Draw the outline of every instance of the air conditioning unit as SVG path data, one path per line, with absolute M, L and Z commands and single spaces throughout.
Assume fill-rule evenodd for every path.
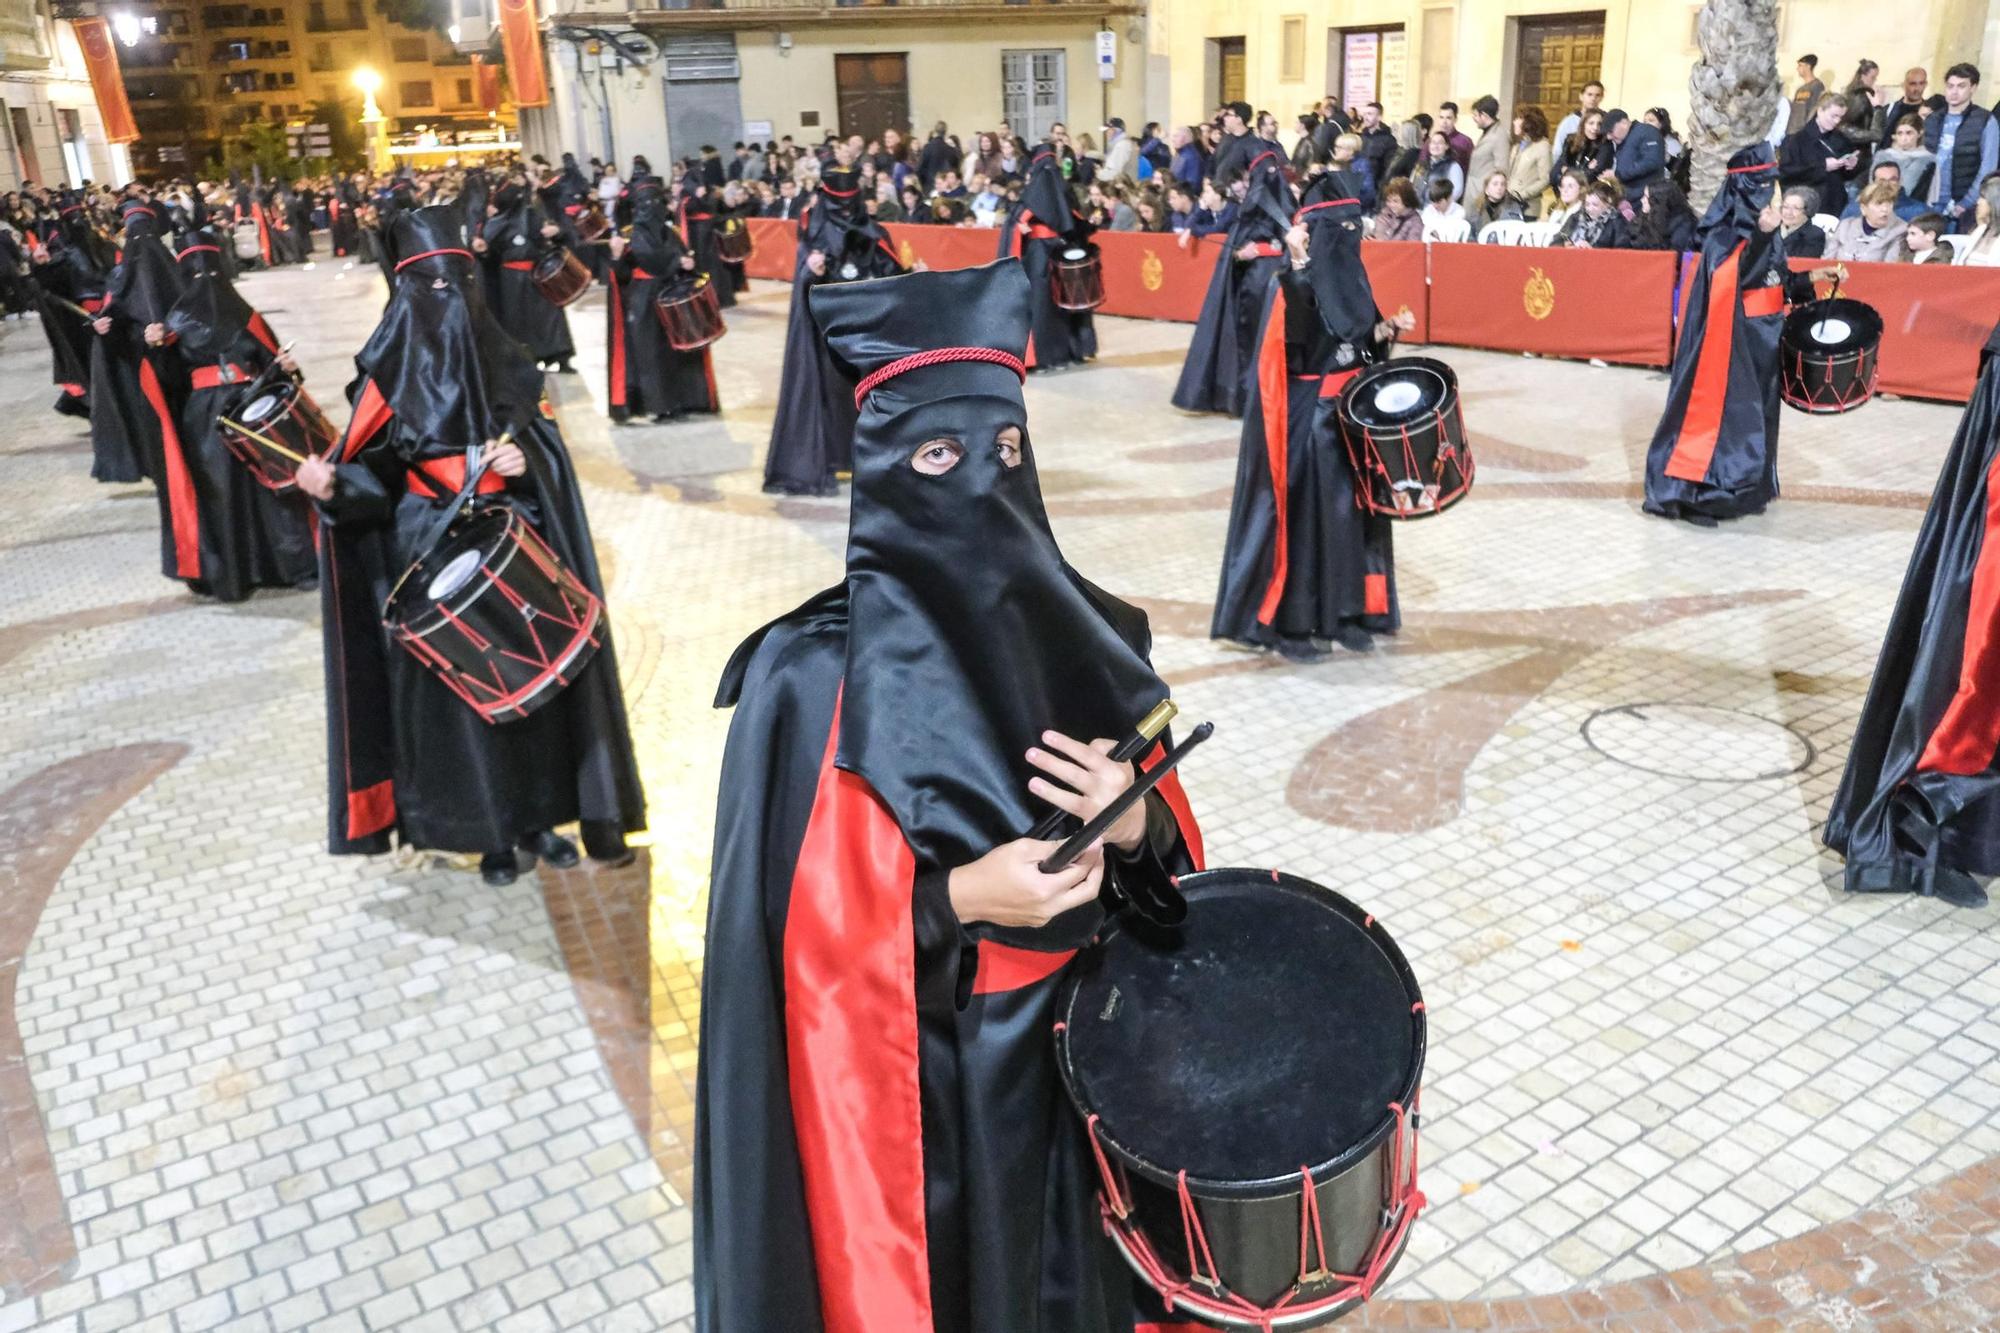
M 489 45 L 492 28 L 492 6 L 495 0 L 449 0 L 451 16 L 447 31 L 455 50 L 464 54 L 477 54 L 486 51 Z

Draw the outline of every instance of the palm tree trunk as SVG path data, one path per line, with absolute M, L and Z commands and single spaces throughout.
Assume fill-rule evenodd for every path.
M 1705 0 L 1696 23 L 1700 57 L 1691 70 L 1687 149 L 1692 155 L 1692 201 L 1697 209 L 1705 208 L 1725 177 L 1727 158 L 1737 150 L 1768 136 L 1782 96 L 1777 63 L 1777 0 Z

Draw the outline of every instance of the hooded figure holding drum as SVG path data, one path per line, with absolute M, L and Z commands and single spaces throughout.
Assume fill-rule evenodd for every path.
M 1074 209 L 1053 144 L 1044 143 L 1032 156 L 1020 200 L 1003 224 L 999 255 L 1020 257 L 1030 284 L 1032 318 L 1027 360 L 1029 370 L 1057 370 L 1092 359 L 1097 355 L 1097 338 L 1089 302 L 1103 300 L 1101 281 L 1093 271 L 1094 291 L 1069 294 L 1057 286 L 1063 269 L 1094 264 L 1097 248 L 1089 239 L 1095 229 Z
M 629 235 L 610 240 L 607 291 L 609 401 L 612 420 L 622 422 L 650 412 L 657 421 L 670 421 L 690 413 L 719 412 L 710 348 L 705 345 L 691 351 L 676 350 L 656 310 L 657 303 L 690 294 L 698 284 L 714 280 L 696 272 L 696 262 L 669 223 L 665 187 L 654 177 L 633 186 L 633 221 Z
M 336 853 L 383 853 L 395 842 L 430 850 L 478 854 L 487 883 L 508 884 L 518 872 L 517 848 L 559 867 L 576 864 L 577 849 L 553 829 L 579 821 L 588 854 L 613 865 L 629 857 L 624 836 L 644 827 L 644 808 L 590 530 L 575 470 L 542 396 L 542 372 L 484 307 L 460 209 L 441 204 L 400 213 L 395 222 L 396 284 L 382 321 L 357 357 L 350 424 L 332 455 L 300 465 L 297 484 L 318 502 L 329 743 L 330 849 Z
M 1171 402 L 1176 407 L 1189 412 L 1218 412 L 1234 417 L 1242 417 L 1254 369 L 1258 333 L 1271 286 L 1285 266 L 1283 239 L 1290 226 L 1296 205 L 1278 153 L 1266 150 L 1251 158 L 1246 172 L 1229 188 L 1235 198 L 1233 218 L 1226 234 L 1225 252 L 1216 262 Z
M 527 347 L 537 365 L 570 374 L 575 350 L 564 307 L 546 298 L 533 281 L 536 267 L 543 257 L 563 247 L 570 234 L 561 213 L 551 214 L 530 189 L 525 176 L 517 170 L 491 195 L 489 219 L 471 244 L 486 262 L 496 300 L 495 312 L 504 328 Z

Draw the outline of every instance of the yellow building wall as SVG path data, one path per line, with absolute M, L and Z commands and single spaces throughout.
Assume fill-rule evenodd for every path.
M 919 139 L 941 118 L 970 146 L 970 135 L 996 126 L 1002 117 L 1002 53 L 1009 50 L 1058 49 L 1065 51 L 1067 123 L 1072 132 L 1098 132 L 1105 117 L 1105 92 L 1096 70 L 1096 20 L 1024 21 L 1011 12 L 991 23 L 955 25 L 844 24 L 791 29 L 792 49 L 781 52 L 771 31 L 737 32 L 742 114 L 746 121 L 769 120 L 775 133 L 813 142 L 839 124 L 834 55 L 841 53 L 907 52 L 910 115 Z M 1142 27 L 1114 18 L 1111 29 L 1119 36 L 1118 77 L 1110 83 L 1110 115 L 1124 117 L 1135 133 L 1144 119 L 1146 70 Z M 819 128 L 805 129 L 799 121 L 806 110 L 819 112 Z M 1128 27 L 1141 34 L 1141 44 L 1127 42 Z
M 1489 91 L 1510 106 L 1518 18 L 1597 11 L 1604 13 L 1605 44 L 1602 71 L 1610 103 L 1636 113 L 1651 105 L 1665 106 L 1679 123 L 1686 121 L 1688 72 L 1697 56 L 1693 34 L 1698 5 L 1689 0 L 1606 0 L 1601 5 L 1567 0 L 1466 0 L 1443 4 L 1412 0 L 1154 0 L 1155 41 L 1168 55 L 1169 87 L 1166 102 L 1173 120 L 1184 123 L 1205 117 L 1212 108 L 1210 38 L 1244 37 L 1246 96 L 1257 108 L 1273 111 L 1288 128 L 1292 116 L 1329 90 L 1329 32 L 1343 28 L 1403 24 L 1408 45 L 1406 105 L 1385 107 L 1391 121 L 1434 109 L 1440 88 L 1425 89 L 1425 69 L 1440 71 L 1444 94 L 1464 106 Z M 1868 5 L 1849 0 L 1781 0 L 1778 57 L 1789 89 L 1795 57 L 1810 51 L 1819 56 L 1821 77 L 1830 87 L 1844 87 L 1861 57 L 1875 59 L 1891 84 L 1913 63 L 1929 67 L 1935 92 L 1946 64 L 1971 59 L 1985 71 L 1982 102 L 2000 94 L 2000 0 L 1910 0 L 1896 5 Z M 1303 78 L 1286 82 L 1281 76 L 1281 17 L 1302 14 L 1307 22 Z

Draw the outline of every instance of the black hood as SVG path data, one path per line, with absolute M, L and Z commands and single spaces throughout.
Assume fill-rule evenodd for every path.
M 1124 736 L 1168 691 L 1133 643 L 1145 644 L 1144 615 L 1094 589 L 1064 563 L 1043 506 L 1018 369 L 1029 337 L 1030 291 L 1024 268 L 1012 259 L 981 267 L 811 288 L 811 312 L 834 355 L 862 380 L 909 356 L 969 349 L 1012 360 L 1012 366 L 958 358 L 907 370 L 878 384 L 863 400 L 855 433 L 847 577 L 849 625 L 837 764 L 864 777 L 888 806 L 922 863 L 953 867 L 1026 832 L 1046 808 L 1026 790 L 1034 771 L 1023 757 L 1049 727 L 1083 739 Z M 947 473 L 927 476 L 910 465 L 921 444 L 942 437 L 958 441 L 965 453 Z M 1009 425 L 1023 430 L 1021 462 L 1008 469 L 995 448 L 996 433 Z
M 210 227 L 204 226 L 190 229 L 177 236 L 175 240 L 176 255 L 181 270 L 189 279 L 206 274 L 220 273 L 224 271 L 221 254 L 221 240 Z
M 1080 223 L 1073 206 L 1069 190 L 1060 170 L 1060 160 L 1053 146 L 1045 143 L 1032 156 L 1021 194 L 1021 205 L 1037 220 L 1049 227 L 1067 233 Z
M 1239 214 L 1257 216 L 1261 221 L 1276 225 L 1279 236 L 1289 227 L 1294 210 L 1294 198 L 1286 176 L 1283 161 L 1275 151 L 1264 149 L 1256 153 L 1247 168 L 1248 183 L 1245 196 L 1239 207 Z
M 632 221 L 628 244 L 628 252 L 637 266 L 657 278 L 670 281 L 680 277 L 679 261 L 685 250 L 678 233 L 668 223 L 669 208 L 666 192 L 656 178 L 650 178 L 632 190 Z
M 1724 184 L 1713 199 L 1701 223 L 1705 250 L 1713 237 L 1725 253 L 1737 243 L 1748 239 L 1759 231 L 1759 215 L 1770 201 L 1777 179 L 1775 158 L 1768 143 L 1761 141 L 1739 150 L 1729 158 Z
M 1367 211 L 1352 191 L 1356 183 L 1350 175 L 1336 172 L 1323 175 L 1310 189 L 1296 220 L 1308 227 L 1308 277 L 1321 323 L 1331 335 L 1358 346 L 1367 343 L 1380 316 L 1360 251 Z
M 497 436 L 503 428 L 525 426 L 538 412 L 544 381 L 532 358 L 489 314 L 477 280 L 460 210 L 455 205 L 435 205 L 400 213 L 394 222 L 394 251 L 399 257 L 393 291 L 380 323 L 355 360 L 361 375 L 373 380 L 405 428 L 434 450 L 458 450 Z
M 150 205 L 128 200 L 121 209 L 126 238 L 120 261 L 114 266 L 106 292 L 114 308 L 138 323 L 145 324 L 162 321 L 184 289 L 185 281 L 161 237 L 158 213 Z
M 228 359 L 241 336 L 248 332 L 255 313 L 217 265 L 191 271 L 187 287 L 164 320 L 168 332 L 175 336 L 185 359 L 196 362 Z M 192 255 L 183 250 L 183 268 L 189 267 L 191 259 L 211 260 L 215 257 L 197 251 Z

